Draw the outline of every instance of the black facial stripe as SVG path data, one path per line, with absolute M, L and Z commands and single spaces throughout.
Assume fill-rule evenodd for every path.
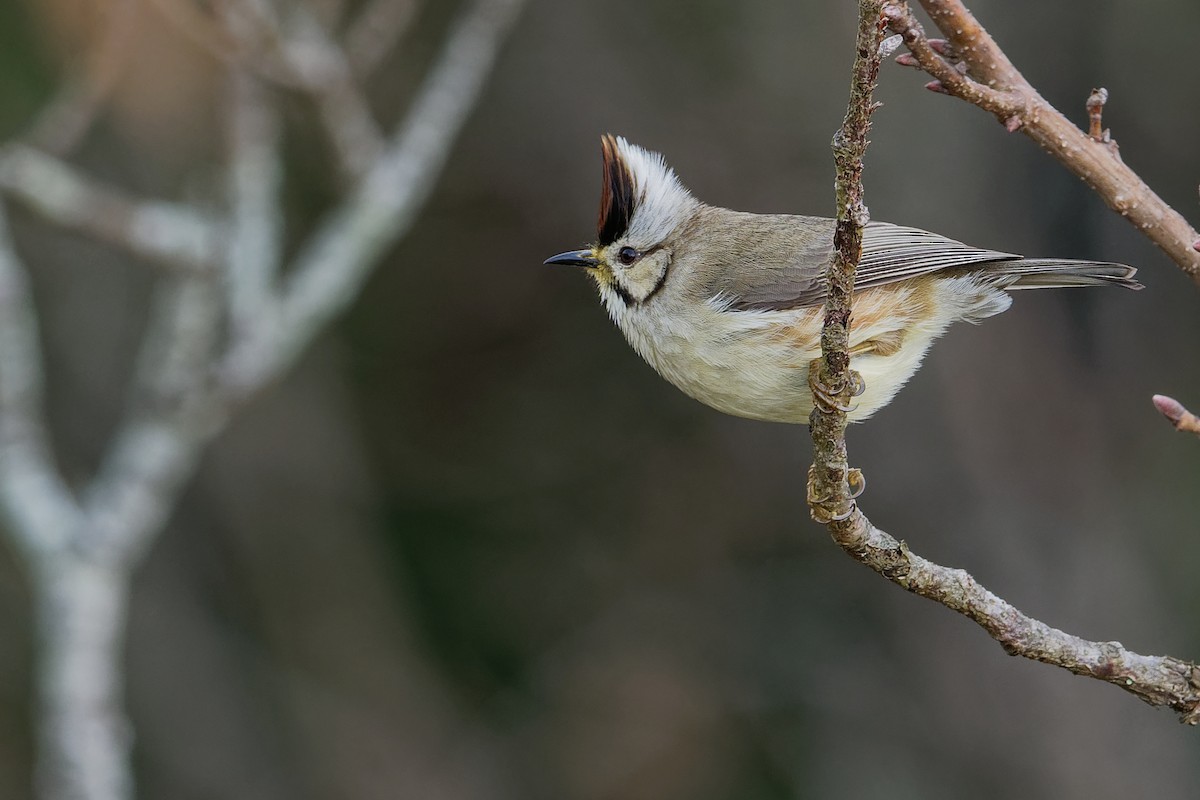
M 663 270 L 656 283 L 651 290 L 641 302 L 644 303 L 652 299 L 664 286 L 670 271 L 670 261 Z
M 614 280 L 610 285 L 612 289 L 627 307 L 637 304 L 632 296 L 627 290 Z

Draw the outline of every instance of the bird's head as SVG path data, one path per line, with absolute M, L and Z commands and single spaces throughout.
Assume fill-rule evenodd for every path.
M 674 254 L 674 241 L 682 226 L 693 215 L 700 204 L 682 184 L 660 155 L 631 144 L 621 137 L 607 135 L 602 138 L 603 180 L 596 243 L 589 248 L 563 253 L 549 258 L 545 263 L 583 267 L 594 277 L 609 308 L 638 306 L 650 299 L 664 286 Z

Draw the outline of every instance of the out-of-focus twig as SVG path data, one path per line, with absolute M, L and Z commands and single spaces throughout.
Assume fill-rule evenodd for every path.
M 187 0 L 146 0 L 154 6 L 173 29 L 215 60 L 229 67 L 247 70 L 278 86 L 301 89 L 298 78 L 281 62 L 273 46 L 262 37 L 253 20 L 240 5 L 221 2 L 206 5 L 217 5 L 220 18 L 214 13 L 205 13 L 200 4 Z
M 1162 395 L 1154 395 L 1152 401 L 1158 411 L 1179 431 L 1192 433 L 1200 435 L 1200 418 L 1191 412 L 1178 401 L 1171 397 Z
M 133 199 L 82 174 L 64 162 L 30 147 L 11 144 L 0 149 L 0 188 L 55 223 L 87 233 L 162 265 L 177 269 L 203 271 L 212 269 L 218 261 L 222 234 L 220 226 L 194 207 L 163 201 Z
M 361 78 L 373 72 L 388 53 L 392 52 L 396 44 L 404 35 L 415 18 L 418 7 L 416 0 L 370 0 L 351 20 L 344 35 L 345 49 L 355 73 Z
M 95 4 L 106 16 L 96 41 L 81 64 L 73 66 L 54 98 L 45 106 L 30 127 L 25 139 L 32 145 L 48 153 L 62 157 L 73 150 L 90 127 L 120 76 L 127 61 L 130 35 L 135 20 L 136 0 L 109 0 L 105 3 Z
M 363 175 L 384 147 L 384 137 L 365 96 L 359 87 L 347 53 L 302 4 L 291 5 L 285 19 L 277 23 L 279 47 L 285 63 L 313 99 L 334 148 L 344 177 L 353 179 Z
M 897 0 L 887 0 L 884 11 L 891 29 L 904 37 L 905 43 L 919 67 L 936 79 L 928 87 L 965 100 L 995 115 L 1009 131 L 1021 130 L 1086 183 L 1116 212 L 1124 217 L 1168 255 L 1193 281 L 1200 285 L 1200 251 L 1193 247 L 1200 235 L 1180 214 L 1164 202 L 1121 158 L 1111 136 L 1090 137 L 1040 96 L 960 0 L 920 0 L 922 6 L 946 38 L 949 57 L 937 52 L 906 4 Z M 1089 115 L 1097 112 L 1099 106 L 1089 102 Z M 961 71 L 951 59 L 964 67 Z
M 236 339 L 253 329 L 266 316 L 276 313 L 274 293 L 281 263 L 284 229 L 280 196 L 283 170 L 280 148 L 280 124 L 273 97 L 258 78 L 241 70 L 231 70 L 227 118 L 229 157 L 229 250 L 227 256 L 227 285 L 232 337 Z
M 284 287 L 277 325 L 237 342 L 222 367 L 222 380 L 236 396 L 253 390 L 286 368 L 322 326 L 354 298 L 379 255 L 407 231 L 446 159 L 449 148 L 477 98 L 502 41 L 525 0 L 476 0 L 472 8 L 456 23 L 402 123 L 347 201 L 323 224 L 299 252 Z
M 4 204 L 0 203 L 0 508 L 9 521 L 8 531 L 29 558 L 39 560 L 44 554 L 61 548 L 77 525 L 79 510 L 73 495 L 63 480 L 55 464 L 43 414 L 43 363 L 35 309 L 27 272 L 10 237 Z
M 132 795 L 129 724 L 122 709 L 121 656 L 132 572 L 169 517 L 205 446 L 243 402 L 279 377 L 322 326 L 352 300 L 384 249 L 407 231 L 447 157 L 451 144 L 475 102 L 523 0 L 478 0 L 453 28 L 406 117 L 389 140 L 378 133 L 343 52 L 327 38 L 316 19 L 295 8 L 286 25 L 276 25 L 266 4 L 246 0 L 226 19 L 235 32 L 213 27 L 201 35 L 233 72 L 228 106 L 227 218 L 217 220 L 196 206 L 136 199 L 87 177 L 68 163 L 26 145 L 0 147 L 0 189 L 57 224 L 80 231 L 174 268 L 160 275 L 128 408 L 94 476 L 76 499 L 55 465 L 41 412 L 42 369 L 34 302 L 25 269 L 11 243 L 0 201 L 0 523 L 26 559 L 38 610 L 38 794 L 45 799 L 125 800 Z M 283 266 L 282 164 L 280 125 L 268 86 L 272 69 L 314 96 L 352 187 L 287 270 Z M 185 2 L 157 0 L 170 13 L 200 13 Z M 275 58 L 247 54 L 265 41 L 279 45 Z

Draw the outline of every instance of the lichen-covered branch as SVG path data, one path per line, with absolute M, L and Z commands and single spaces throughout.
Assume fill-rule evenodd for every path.
M 814 447 L 814 462 L 809 474 L 809 502 L 814 518 L 820 521 L 846 520 L 853 508 L 845 443 L 846 409 L 851 401 L 856 378 L 850 371 L 849 336 L 855 275 L 862 248 L 862 230 L 870 218 L 863 202 L 862 161 L 866 149 L 870 118 L 875 106 L 872 97 L 880 66 L 884 26 L 881 14 L 882 0 L 862 0 L 859 5 L 859 20 L 849 102 L 845 119 L 832 140 L 837 175 L 835 185 L 837 216 L 835 235 L 835 253 L 826 273 L 828 289 L 821 340 L 822 357 L 813 377 L 837 403 L 824 402 L 814 385 L 814 410 L 809 421 Z
M 945 56 L 934 47 L 906 4 L 897 0 L 888 0 L 883 10 L 891 29 L 902 36 L 913 58 L 902 57 L 902 63 L 917 65 L 935 79 L 928 88 L 959 97 L 995 115 L 1010 132 L 1021 130 L 1092 188 L 1112 210 L 1124 217 L 1168 255 L 1193 281 L 1200 285 L 1200 234 L 1176 211 L 1169 206 L 1121 159 L 1116 143 L 1110 136 L 1089 136 L 1096 116 L 1108 93 L 1097 104 L 1095 91 L 1088 100 L 1089 132 L 1080 129 L 1046 101 L 1021 74 L 960 0 L 920 0 L 922 6 L 946 39 Z
M 849 479 L 856 471 L 848 470 L 845 439 L 846 417 L 839 406 L 849 402 L 852 384 L 848 341 L 854 274 L 861 251 L 861 232 L 867 220 L 861 178 L 873 89 L 878 75 L 881 1 L 862 0 L 851 91 L 846 119 L 834 140 L 838 220 L 835 257 L 828 268 L 829 293 L 822 339 L 822 361 L 816 377 L 837 404 L 823 403 L 814 386 L 814 409 L 810 426 L 814 443 L 814 464 L 809 475 L 809 502 L 815 519 L 826 523 L 833 540 L 854 558 L 909 591 L 935 601 L 977 622 L 1011 654 L 1046 663 L 1119 686 L 1152 705 L 1169 707 L 1187 724 L 1200 723 L 1200 668 L 1190 662 L 1169 656 L 1141 656 L 1114 642 L 1092 642 L 1064 632 L 1030 617 L 983 587 L 967 572 L 938 565 L 912 553 L 906 545 L 875 527 L 854 502 Z M 895 24 L 897 7 L 890 3 L 881 12 L 903 34 L 916 58 L 936 58 L 938 71 L 946 65 L 937 49 L 921 36 L 911 37 L 908 26 Z M 1017 73 L 1001 54 L 989 63 L 988 78 L 1005 87 Z M 982 30 L 963 21 L 958 46 L 979 46 Z M 1190 417 L 1178 402 L 1167 410 L 1157 397 L 1156 405 L 1174 421 Z M 956 86 L 963 76 L 951 66 L 946 86 Z M 985 88 L 979 97 L 988 97 L 993 90 Z
M 1185 724 L 1195 725 L 1200 719 L 1200 669 L 1194 663 L 1169 656 L 1146 656 L 1134 653 L 1117 642 L 1092 642 L 1059 630 L 1026 615 L 982 586 L 968 572 L 935 564 L 911 552 L 906 545 L 876 527 L 856 508 L 848 520 L 836 526 L 833 537 L 850 555 L 908 591 L 941 604 L 975 621 L 1010 654 L 1064 668 L 1074 673 L 1112 683 L 1152 705 L 1171 708 Z

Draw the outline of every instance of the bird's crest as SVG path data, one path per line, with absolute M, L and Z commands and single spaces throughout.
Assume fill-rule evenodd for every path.
M 690 214 L 698 203 L 682 184 L 660 154 L 651 152 L 610 134 L 602 137 L 603 181 L 597 235 L 600 246 L 605 247 L 623 237 L 630 237 L 643 246 L 658 244 Z

